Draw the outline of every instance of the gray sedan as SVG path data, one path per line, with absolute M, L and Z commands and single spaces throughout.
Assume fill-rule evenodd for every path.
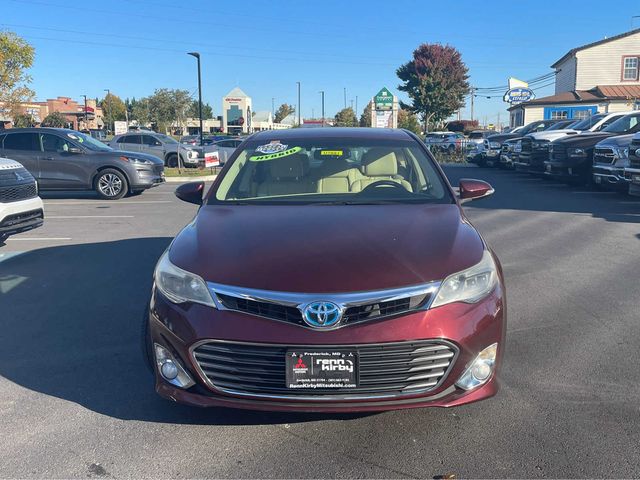
M 197 166 L 201 155 L 200 150 L 192 146 L 181 144 L 173 138 L 163 134 L 143 131 L 144 132 L 131 132 L 124 134 L 115 136 L 109 143 L 112 148 L 135 152 L 140 152 L 156 156 L 164 161 L 165 166 L 172 167 L 178 167 L 178 158 L 180 158 L 180 163 L 185 166 Z

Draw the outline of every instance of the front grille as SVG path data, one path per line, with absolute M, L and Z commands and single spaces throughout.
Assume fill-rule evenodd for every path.
M 346 307 L 340 325 L 351 324 L 410 312 L 421 307 L 429 302 L 432 294 L 424 294 L 386 301 L 373 301 L 364 305 Z M 299 325 L 306 325 L 302 317 L 301 311 L 296 307 L 269 302 L 252 300 L 219 293 L 215 293 L 225 308 L 232 310 Z
M 504 154 L 509 154 L 509 153 L 512 149 L 510 144 L 505 144 L 507 143 L 503 144 L 501 148 L 501 152 Z
M 606 164 L 610 164 L 614 163 L 615 159 L 615 155 L 613 149 L 604 147 L 596 147 L 594 151 L 594 163 Z
M 529 138 L 527 138 L 526 137 L 521 139 L 520 144 L 521 142 L 521 153 L 523 154 L 527 154 L 531 153 L 532 149 L 532 140 Z
M 0 187 L 13 186 L 31 183 L 36 181 L 32 176 L 25 168 L 22 167 L 13 169 L 0 170 Z
M 193 357 L 202 374 L 214 388 L 246 394 L 265 395 L 287 395 L 291 396 L 332 394 L 337 395 L 402 395 L 432 390 L 444 381 L 457 356 L 457 348 L 452 344 L 439 340 L 420 340 L 422 341 L 361 345 L 334 345 L 334 347 L 357 352 L 359 366 L 358 387 L 339 389 L 315 389 L 311 392 L 286 388 L 285 358 L 287 350 L 320 349 L 328 346 L 298 345 L 294 346 L 232 343 L 211 341 L 200 345 L 193 350 Z
M 635 140 L 630 144 L 629 151 L 629 163 L 631 168 L 640 168 L 640 156 L 637 155 L 636 152 L 640 147 L 640 140 Z
M 563 145 L 554 145 L 552 144 L 549 149 L 549 159 L 552 161 L 561 161 L 567 159 L 567 148 Z
M 37 197 L 37 190 L 36 183 L 33 182 L 28 184 L 0 187 L 0 203 L 6 203 L 15 202 L 32 198 Z
M 42 208 L 37 210 L 34 210 L 6 216 L 0 224 L 0 229 L 8 229 L 17 225 L 27 224 L 31 222 L 36 223 L 37 220 L 42 220 L 44 216 Z

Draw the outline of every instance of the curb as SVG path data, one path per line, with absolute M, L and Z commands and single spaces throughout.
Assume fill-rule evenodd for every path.
M 206 181 L 204 182 L 214 181 L 217 177 L 217 175 L 210 175 L 206 176 L 200 176 L 178 177 L 165 177 L 165 183 L 185 183 L 193 181 Z

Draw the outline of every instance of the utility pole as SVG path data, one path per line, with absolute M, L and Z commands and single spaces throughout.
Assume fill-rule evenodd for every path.
M 344 96 L 344 107 L 346 110 L 347 106 L 347 101 L 346 88 L 345 86 L 343 90 Z
M 355 110 L 354 110 L 356 114 L 357 117 L 358 105 L 358 97 L 356 94 L 355 99 Z
M 202 104 L 202 99 L 201 76 L 201 67 L 200 54 L 197 52 L 188 52 L 188 55 L 195 57 L 197 60 L 198 87 L 199 99 L 199 116 L 200 138 L 200 144 L 201 148 L 204 144 L 203 135 L 203 127 Z
M 83 98 L 84 96 L 84 128 L 87 129 L 88 129 L 87 107 L 87 97 L 86 95 L 82 95 Z
M 325 91 L 320 91 L 319 93 L 321 94 L 322 102 L 322 125 L 324 128 L 325 120 L 325 98 L 324 100 L 325 95 Z
M 103 90 L 107 92 L 106 100 L 107 99 L 108 116 L 107 119 L 107 133 L 111 127 L 112 120 L 111 100 L 110 91 L 109 89 L 105 89 Z
M 497 123 L 496 127 L 497 131 L 500 131 L 500 112 L 498 112 L 497 117 Z
M 471 109 L 470 107 L 471 113 L 470 111 L 471 118 L 472 123 L 474 119 L 474 103 L 475 91 L 475 87 L 471 87 Z
M 300 99 L 301 87 L 301 82 L 297 80 L 297 88 L 298 100 L 297 104 L 298 114 L 298 126 L 302 125 L 301 124 L 301 103 Z
M 272 115 L 275 116 L 275 99 L 276 98 L 272 97 Z

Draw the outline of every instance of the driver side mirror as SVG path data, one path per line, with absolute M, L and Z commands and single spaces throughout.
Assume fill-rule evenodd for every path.
M 482 198 L 492 195 L 494 191 L 493 187 L 488 183 L 484 181 L 475 179 L 460 179 L 459 184 L 459 195 L 460 203 L 465 203 L 471 200 Z
M 73 154 L 83 154 L 84 152 L 84 150 L 78 147 L 72 146 L 70 146 L 67 151 L 68 153 Z
M 194 204 L 198 205 L 202 205 L 203 200 L 204 184 L 203 180 L 198 182 L 190 182 L 182 185 L 178 187 L 175 191 L 176 197 L 183 201 Z

